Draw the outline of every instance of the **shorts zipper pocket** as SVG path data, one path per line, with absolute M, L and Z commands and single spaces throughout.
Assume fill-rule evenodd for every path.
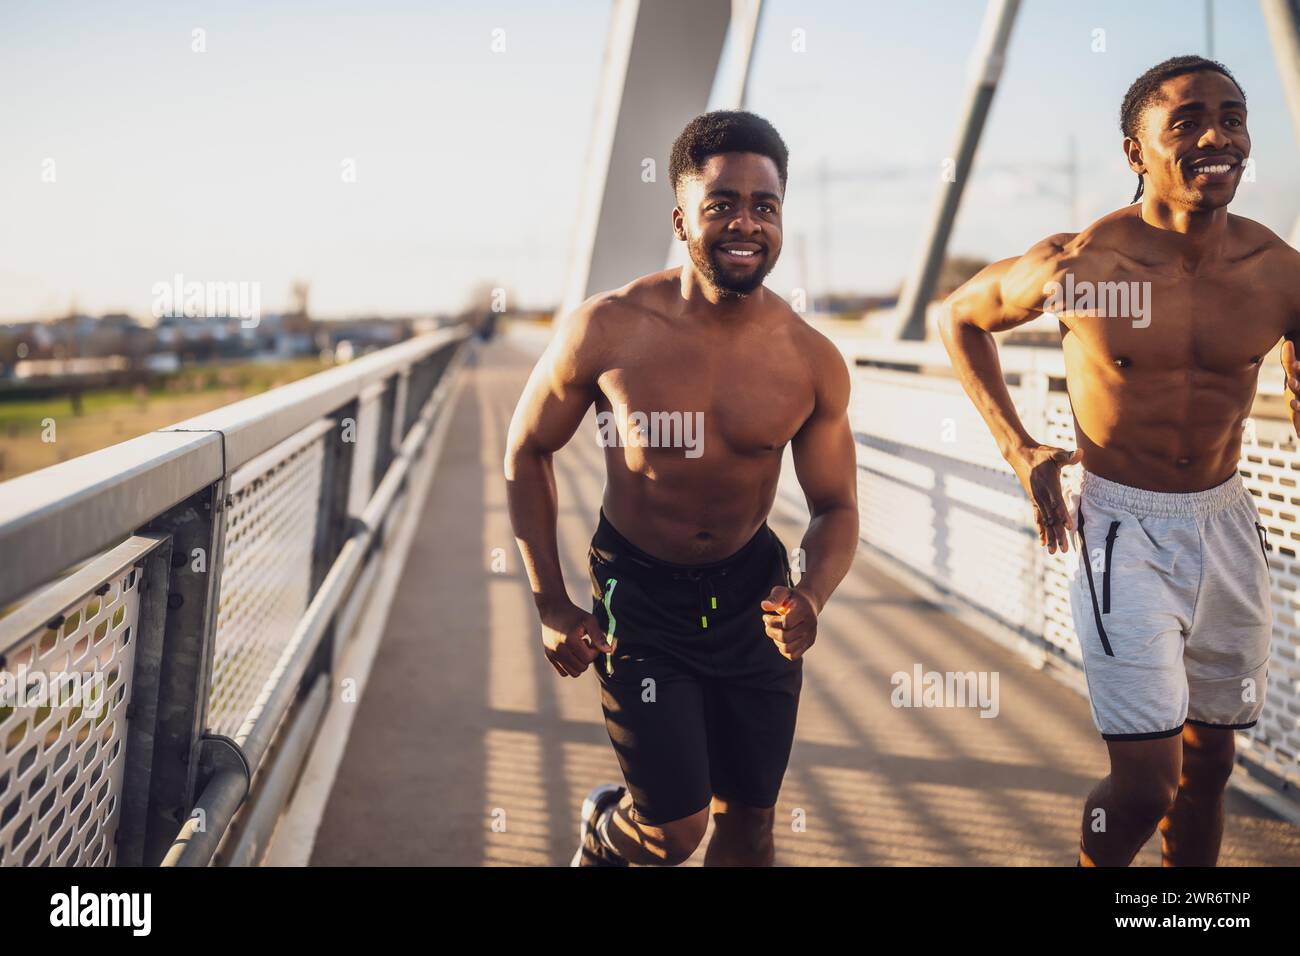
M 1102 613 L 1109 614 L 1111 602 L 1112 556 L 1113 548 L 1120 522 L 1114 520 L 1110 525 L 1106 539 L 1105 560 L 1105 565 L 1103 573 L 1103 590 Z
M 1106 634 L 1098 602 L 1092 574 L 1091 557 L 1084 532 L 1084 513 L 1080 504 L 1078 516 L 1078 531 L 1082 548 L 1082 553 L 1080 557 L 1087 579 L 1095 622 L 1101 644 L 1106 655 L 1115 657 Z
M 617 623 L 612 608 L 612 598 L 617 582 L 616 578 L 609 578 L 606 591 L 603 596 L 603 603 L 606 611 L 608 622 L 606 641 L 611 648 L 610 652 L 605 655 L 606 659 L 605 664 L 607 675 L 612 676 L 613 670 L 613 653 L 616 648 L 616 629 Z
M 1255 526 L 1265 560 L 1267 565 L 1269 561 L 1267 547 L 1267 528 L 1258 522 L 1255 522 Z

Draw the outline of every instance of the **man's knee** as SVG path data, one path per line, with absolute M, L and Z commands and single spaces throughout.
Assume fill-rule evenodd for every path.
M 1223 791 L 1234 767 L 1235 755 L 1234 731 L 1217 728 L 1204 728 L 1189 724 L 1185 729 L 1183 737 L 1183 788 L 1201 794 L 1213 794 Z
M 1131 823 L 1142 826 L 1153 826 L 1165 817 L 1174 804 L 1178 793 L 1178 782 L 1163 775 L 1153 774 L 1127 778 L 1111 789 L 1116 806 L 1104 808 L 1112 814 L 1117 814 Z
M 709 817 L 709 809 L 705 808 L 692 815 L 655 827 L 657 849 L 663 865 L 674 866 L 681 864 L 691 857 L 702 841 L 707 829 Z
M 1122 773 L 1112 766 L 1111 783 L 1111 797 L 1115 805 L 1104 809 L 1135 826 L 1153 826 L 1161 820 L 1172 807 L 1177 797 L 1179 786 L 1178 769 L 1169 767 L 1152 766 L 1143 768 L 1125 768 Z
M 1109 814 L 1130 826 L 1152 827 L 1169 812 L 1177 796 L 1182 762 L 1182 744 L 1177 736 L 1148 741 L 1111 742 L 1109 746 L 1111 761 L 1108 802 L 1113 805 L 1100 804 Z

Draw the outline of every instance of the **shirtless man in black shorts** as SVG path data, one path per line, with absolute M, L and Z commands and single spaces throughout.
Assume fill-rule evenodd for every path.
M 559 675 L 577 677 L 592 666 L 599 679 L 607 728 L 628 786 L 596 786 L 582 806 L 576 865 L 674 865 L 687 859 L 700 844 L 712 811 L 715 827 L 706 864 L 771 865 L 774 807 L 792 747 L 804 654 L 815 640 L 818 614 L 852 563 L 858 536 L 855 448 L 847 417 L 850 378 L 838 349 L 761 284 L 780 254 L 788 150 L 771 124 L 749 112 L 721 111 L 696 117 L 675 141 L 670 162 L 674 234 L 688 245 L 689 264 L 645 276 L 588 300 L 559 322 L 554 339 L 530 376 L 511 423 L 505 465 L 510 515 L 540 616 L 545 655 Z M 570 600 L 562 577 L 556 537 L 557 503 L 551 456 L 569 441 L 595 402 L 608 473 L 599 525 L 590 548 L 591 612 Z M 802 546 L 805 570 L 795 583 L 784 546 L 767 524 L 787 444 L 812 515 Z

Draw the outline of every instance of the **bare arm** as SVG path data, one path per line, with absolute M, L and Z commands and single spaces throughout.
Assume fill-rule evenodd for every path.
M 832 343 L 824 339 L 818 374 L 817 407 L 792 441 L 792 455 L 796 474 L 808 504 L 811 520 L 801 543 L 806 567 L 797 588 L 813 597 L 818 613 L 849 569 L 856 551 L 859 526 L 856 451 L 848 416 L 850 381 L 845 361 Z
M 1060 467 L 1079 461 L 1079 453 L 1040 444 L 1025 429 L 1004 381 L 993 333 L 1017 327 L 1042 314 L 1045 297 L 1044 286 L 1059 275 L 1062 249 L 1069 236 L 1059 235 L 1040 242 L 1024 256 L 991 264 L 953 293 L 945 303 L 940 325 L 941 335 L 959 380 L 991 431 L 1002 454 L 1013 467 L 1034 504 L 1041 542 L 1052 552 L 1069 549 L 1066 529 L 1074 526 L 1060 489 Z
M 1002 292 L 1002 282 L 1020 260 L 1012 258 L 991 264 L 969 280 L 945 301 L 939 326 L 942 338 L 960 382 L 990 429 L 1004 458 L 1017 446 L 1030 444 L 1033 440 L 1023 426 L 1005 383 L 993 332 L 1008 330 L 1033 319 L 1038 313 L 1023 309 L 1006 309 Z
M 1297 360 L 1297 348 L 1300 344 L 1300 252 L 1286 244 L 1281 244 L 1279 257 L 1281 261 L 1276 272 L 1288 293 L 1287 300 L 1291 305 L 1280 356 L 1282 363 L 1292 421 L 1296 434 L 1300 437 L 1300 364 Z
M 857 482 L 856 449 L 848 417 L 850 382 L 847 367 L 837 348 L 826 337 L 814 332 L 817 349 L 814 359 L 817 392 L 815 409 L 791 442 L 795 471 L 809 507 L 810 521 L 801 543 L 805 561 L 800 581 L 794 590 L 776 587 L 763 604 L 768 633 L 786 658 L 798 659 L 815 641 L 817 616 L 851 566 L 857 547 L 859 527 L 856 487 Z
M 509 515 L 542 624 L 547 655 L 559 673 L 577 677 L 596 656 L 594 648 L 609 651 L 594 617 L 571 602 L 563 580 L 557 545 L 557 494 L 552 455 L 570 441 L 596 396 L 600 346 L 598 331 L 600 300 L 584 303 L 559 323 L 553 339 L 531 374 L 518 403 L 509 428 L 504 464 Z

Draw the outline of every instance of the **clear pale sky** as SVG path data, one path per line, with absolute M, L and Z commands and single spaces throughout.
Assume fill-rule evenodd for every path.
M 457 309 L 484 279 L 507 286 L 520 306 L 553 306 L 563 285 L 609 11 L 607 0 L 537 2 L 144 2 L 4 0 L 0 8 L 0 130 L 0 320 L 47 317 L 67 311 L 149 313 L 152 286 L 181 272 L 187 279 L 261 282 L 263 309 L 282 307 L 295 277 L 310 280 L 315 314 L 414 313 Z M 747 106 L 775 123 L 791 149 L 785 255 L 768 282 L 779 293 L 800 282 L 859 292 L 896 288 L 916 254 L 943 158 L 951 151 L 969 56 L 985 6 L 978 0 L 913 0 L 905 3 L 768 0 L 760 27 Z M 1130 199 L 1135 179 L 1123 163 L 1116 117 L 1123 92 L 1138 72 L 1171 54 L 1207 52 L 1202 0 L 1026 0 L 950 251 L 994 258 L 1018 253 L 1046 234 L 1076 228 Z M 1233 208 L 1287 236 L 1300 213 L 1300 158 L 1259 7 L 1253 0 L 1216 0 L 1214 54 L 1234 70 L 1248 94 L 1258 180 L 1242 186 Z M 1073 136 L 1077 147 L 1081 220 L 1072 222 L 1059 174 Z M 830 185 L 831 222 L 823 222 L 817 172 L 823 162 L 860 176 Z M 806 30 L 807 52 L 791 51 L 793 29 Z M 206 53 L 191 52 L 193 29 L 205 29 Z M 506 52 L 490 51 L 493 29 L 505 29 Z M 805 240 L 810 274 L 803 280 L 796 245 Z M 342 163 L 355 161 L 356 183 L 342 182 Z M 1097 28 L 1105 30 L 1106 52 L 1091 50 Z M 41 182 L 51 159 L 56 182 Z

